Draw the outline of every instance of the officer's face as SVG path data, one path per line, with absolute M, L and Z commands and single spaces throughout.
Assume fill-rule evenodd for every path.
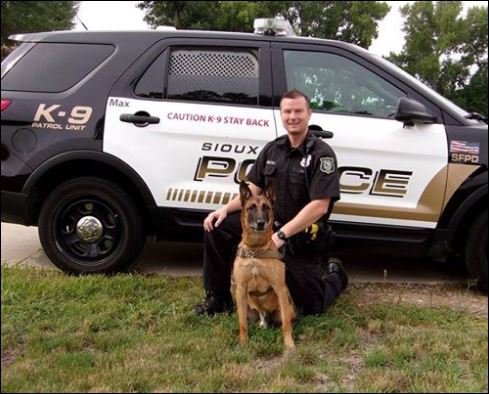
M 280 105 L 283 125 L 290 135 L 299 135 L 307 132 L 309 122 L 312 112 L 308 106 L 306 100 L 302 97 L 296 98 L 283 98 Z

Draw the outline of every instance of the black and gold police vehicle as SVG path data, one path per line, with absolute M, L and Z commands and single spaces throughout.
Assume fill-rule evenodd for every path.
M 342 42 L 291 36 L 279 21 L 258 20 L 255 34 L 188 31 L 98 32 L 52 32 L 13 36 L 21 45 L 1 63 L 1 221 L 39 227 L 40 242 L 49 258 L 63 271 L 78 273 L 108 272 L 123 269 L 136 259 L 147 235 L 158 235 L 160 239 L 201 240 L 203 216 L 233 198 L 263 145 L 285 133 L 280 120 L 279 100 L 284 90 L 299 89 L 310 97 L 313 111 L 309 129 L 328 138 L 337 155 L 342 197 L 329 218 L 337 235 L 336 250 L 358 253 L 368 249 L 392 255 L 423 256 L 444 260 L 453 255 L 463 257 L 471 276 L 487 288 L 487 251 L 488 137 L 487 120 L 476 114 L 466 112 L 393 65 L 359 47 Z M 299 188 L 305 180 L 297 175 Z

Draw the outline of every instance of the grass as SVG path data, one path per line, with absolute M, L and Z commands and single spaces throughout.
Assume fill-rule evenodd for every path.
M 202 297 L 201 279 L 132 275 L 71 277 L 55 271 L 2 267 L 2 327 L 1 331 L 2 369 L 1 392 L 488 392 L 488 330 L 487 317 L 444 306 L 418 306 L 399 302 L 397 295 L 391 303 L 382 297 L 366 303 L 363 285 L 352 285 L 328 312 L 320 316 L 302 318 L 294 324 L 295 352 L 284 353 L 281 330 L 275 329 L 263 330 L 251 325 L 249 344 L 239 347 L 237 318 L 235 314 L 210 318 L 194 316 L 193 307 Z M 384 285 L 386 293 L 394 290 Z

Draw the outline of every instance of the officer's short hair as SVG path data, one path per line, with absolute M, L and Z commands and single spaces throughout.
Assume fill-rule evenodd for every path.
M 284 99 L 286 98 L 289 99 L 294 99 L 302 97 L 306 100 L 307 107 L 310 108 L 310 101 L 309 97 L 300 91 L 295 89 L 294 90 L 286 91 L 282 96 L 280 102 Z

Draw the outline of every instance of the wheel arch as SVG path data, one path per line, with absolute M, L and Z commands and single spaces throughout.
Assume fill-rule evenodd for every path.
M 41 208 L 48 195 L 55 187 L 64 182 L 78 177 L 93 176 L 109 180 L 115 183 L 128 192 L 135 200 L 136 205 L 142 214 L 145 226 L 148 232 L 152 232 L 153 228 L 150 210 L 157 205 L 146 183 L 128 164 L 109 154 L 101 152 L 80 150 L 57 155 L 46 161 L 31 174 L 24 186 L 22 192 L 27 196 L 28 212 L 27 217 L 28 225 L 37 225 Z
M 462 250 L 468 235 L 468 231 L 475 219 L 483 209 L 487 209 L 488 186 L 487 184 L 482 186 L 472 193 L 458 208 L 453 214 L 447 224 L 447 228 L 452 235 L 449 241 L 453 248 L 458 251 Z

